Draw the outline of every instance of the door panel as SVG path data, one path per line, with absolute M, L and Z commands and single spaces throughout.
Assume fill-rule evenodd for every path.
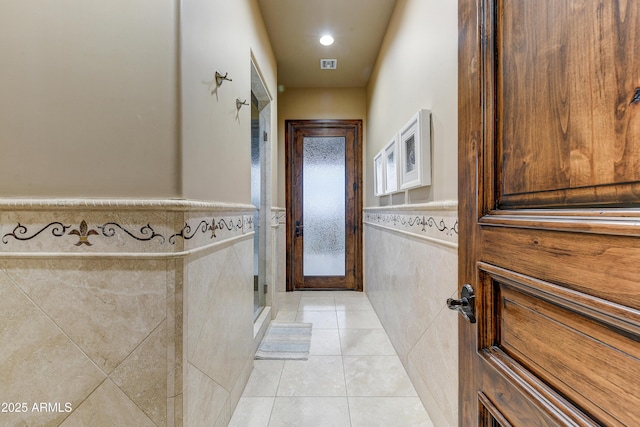
M 604 308 L 605 302 L 586 294 L 570 291 L 563 287 L 518 274 L 486 264 L 480 264 L 484 293 L 492 296 L 493 305 L 490 309 L 491 316 L 481 328 L 486 328 L 486 341 L 482 347 L 511 359 L 536 377 L 544 385 L 564 396 L 579 407 L 590 407 L 598 420 L 604 421 L 606 425 L 614 425 L 617 419 L 625 425 L 640 425 L 637 412 L 628 412 L 624 409 L 637 404 L 640 393 L 640 370 L 630 371 L 622 367 L 633 367 L 640 359 L 640 346 L 632 337 L 639 334 L 640 330 L 630 325 L 625 326 L 626 314 L 632 314 L 631 310 L 619 308 L 618 312 Z
M 497 408 L 481 391 L 478 395 L 478 399 L 479 417 L 482 425 L 485 425 L 493 427 L 511 427 L 511 425 L 501 412 Z
M 609 0 L 459 0 L 459 211 L 460 221 L 459 268 L 460 285 L 470 283 L 475 289 L 476 324 L 460 320 L 460 426 L 602 425 L 613 426 L 640 425 L 640 177 L 640 98 L 640 56 L 640 2 Z
M 361 189 L 361 120 L 287 120 L 286 124 L 287 132 L 285 138 L 287 157 L 286 169 L 287 181 L 287 289 L 349 289 L 362 290 L 361 271 L 361 212 L 362 206 Z
M 640 310 L 640 295 L 638 281 L 640 274 L 640 239 L 633 237 L 626 238 L 587 233 L 567 233 L 528 229 L 500 228 L 486 228 L 483 234 L 484 255 L 482 260 L 495 265 L 504 264 L 505 254 L 510 253 L 519 255 L 509 259 L 509 266 L 512 270 L 525 273 L 548 282 L 561 283 L 564 287 L 597 297 L 630 309 Z M 608 304 L 609 309 L 613 309 L 614 304 Z
M 487 58 L 495 67 L 498 170 L 502 171 L 500 206 L 532 206 L 582 204 L 611 204 L 637 201 L 640 175 L 640 111 L 631 103 L 638 85 L 638 68 L 640 61 L 632 52 L 637 52 L 640 36 L 640 16 L 638 2 L 583 0 L 544 1 L 510 0 L 489 2 L 489 7 L 496 11 L 494 49 L 499 58 Z M 630 184 L 628 193 L 622 198 L 613 184 Z

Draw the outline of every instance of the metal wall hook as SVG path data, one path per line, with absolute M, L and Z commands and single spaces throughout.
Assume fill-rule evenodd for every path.
M 236 98 L 236 106 L 239 111 L 243 105 L 247 105 L 248 107 L 249 103 L 247 101 L 247 100 L 242 101 L 238 98 Z
M 217 70 L 215 73 L 215 77 L 217 85 L 217 86 L 221 86 L 224 80 L 225 81 L 232 81 L 232 79 L 228 78 L 228 71 L 223 77 Z

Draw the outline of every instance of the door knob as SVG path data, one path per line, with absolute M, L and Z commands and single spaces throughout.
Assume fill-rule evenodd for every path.
M 464 284 L 461 290 L 461 299 L 453 299 L 451 298 L 447 299 L 447 307 L 452 310 L 458 311 L 465 319 L 471 323 L 476 323 L 475 312 L 475 295 L 472 286 L 468 284 Z
M 298 219 L 295 223 L 295 236 L 298 237 L 302 236 L 303 234 L 303 226 Z

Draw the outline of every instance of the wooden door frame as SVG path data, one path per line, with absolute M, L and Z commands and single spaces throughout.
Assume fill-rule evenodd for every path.
M 285 182 L 286 226 L 286 291 L 295 291 L 293 280 L 294 268 L 294 260 L 293 241 L 295 234 L 295 226 L 294 213 L 292 208 L 293 198 L 292 184 L 294 180 L 294 171 L 291 165 L 294 154 L 295 131 L 299 128 L 317 129 L 322 128 L 336 128 L 353 129 L 355 134 L 353 155 L 354 159 L 355 188 L 353 204 L 354 208 L 354 222 L 356 226 L 354 239 L 355 265 L 354 278 L 355 282 L 354 291 L 363 291 L 363 279 L 362 261 L 363 256 L 362 243 L 362 208 L 363 204 L 362 187 L 362 175 L 363 171 L 362 158 L 362 120 L 358 119 L 351 120 L 331 119 L 320 119 L 318 120 L 285 120 Z
M 464 283 L 477 284 L 475 261 L 479 247 L 476 241 L 478 234 L 478 218 L 482 216 L 483 205 L 475 205 L 479 179 L 483 176 L 481 165 L 483 138 L 480 70 L 481 66 L 480 49 L 480 33 L 477 0 L 460 0 L 458 7 L 458 27 L 459 31 L 458 64 L 458 188 L 459 195 L 458 215 L 460 239 L 458 245 L 458 285 L 460 293 Z M 466 347 L 468 343 L 476 341 L 476 325 L 468 322 L 458 315 L 458 343 L 459 347 L 458 386 L 459 411 L 458 416 L 458 426 L 474 426 L 479 424 L 479 408 L 471 403 L 470 397 L 476 393 L 475 386 L 478 382 L 479 367 L 477 366 L 478 360 Z

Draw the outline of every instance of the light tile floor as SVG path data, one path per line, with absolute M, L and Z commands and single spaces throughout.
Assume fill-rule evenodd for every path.
M 295 321 L 313 323 L 310 357 L 305 361 L 255 360 L 253 371 L 229 425 L 233 427 L 325 427 L 434 427 L 371 305 L 364 293 L 332 291 L 309 291 L 280 294 L 280 309 L 275 321 Z

